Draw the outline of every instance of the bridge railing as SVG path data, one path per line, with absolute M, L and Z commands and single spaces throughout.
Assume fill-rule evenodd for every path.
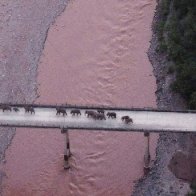
M 151 107 L 145 107 L 141 108 L 133 107 L 118 107 L 114 106 L 98 105 L 81 105 L 63 104 L 54 104 L 56 105 L 50 104 L 52 105 L 44 104 L 33 104 L 35 103 L 30 104 L 16 103 L 15 104 L 11 103 L 0 103 L 0 107 L 2 105 L 7 105 L 13 107 L 24 107 L 31 106 L 35 108 L 54 108 L 61 107 L 69 109 L 75 108 L 76 109 L 91 109 L 95 110 L 102 109 L 106 110 L 125 111 L 145 111 L 160 112 L 164 112 L 187 113 L 196 113 L 196 110 L 175 110 L 159 109 Z

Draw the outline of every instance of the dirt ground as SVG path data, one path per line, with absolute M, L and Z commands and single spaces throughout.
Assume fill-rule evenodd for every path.
M 10 102 L 15 103 L 30 103 L 34 101 L 37 96 L 36 92 L 38 83 L 36 85 L 37 67 L 38 61 L 42 52 L 49 27 L 55 20 L 55 19 L 65 8 L 68 0 L 44 0 L 40 1 L 36 0 L 35 1 L 17 0 L 1 0 L 0 5 L 0 103 L 6 103 Z M 0 128 L 0 160 L 1 164 L 5 163 L 4 157 L 5 155 L 5 151 L 8 147 L 15 133 L 15 129 L 11 128 Z M 7 176 L 0 168 L 0 184 L 1 184 L 3 176 Z

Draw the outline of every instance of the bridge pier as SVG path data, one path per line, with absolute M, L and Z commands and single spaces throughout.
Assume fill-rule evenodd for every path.
M 150 152 L 150 133 L 148 132 L 144 132 L 144 135 L 146 139 L 146 148 L 144 156 L 144 175 L 148 174 L 148 173 L 150 170 L 150 163 L 151 159 Z
M 61 131 L 62 134 L 65 134 L 65 142 L 64 157 L 64 169 L 68 169 L 70 168 L 69 161 L 70 156 L 71 158 L 70 143 L 68 131 L 67 129 L 62 128 Z

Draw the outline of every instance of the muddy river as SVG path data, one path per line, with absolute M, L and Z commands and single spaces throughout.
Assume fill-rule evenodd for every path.
M 46 42 L 38 68 L 38 93 L 41 97 L 36 100 L 37 103 L 58 104 L 64 103 L 77 104 L 102 104 L 110 106 L 137 107 L 156 107 L 155 91 L 156 87 L 151 65 L 146 54 L 151 36 L 151 25 L 156 4 L 156 0 L 98 0 L 79 0 L 70 1 L 66 9 L 56 20 L 49 30 Z M 74 130 L 70 132 L 71 150 L 73 155 L 70 161 L 72 169 L 65 171 L 63 167 L 64 136 L 57 130 L 27 129 L 17 129 L 16 134 L 6 154 L 6 162 L 4 166 L 7 176 L 3 183 L 3 195 L 10 196 L 42 195 L 83 196 L 127 196 L 131 194 L 135 181 L 143 175 L 143 157 L 145 149 L 145 141 L 142 133 L 134 133 L 104 132 L 100 131 L 95 132 Z M 157 135 L 151 135 L 151 152 L 154 157 Z

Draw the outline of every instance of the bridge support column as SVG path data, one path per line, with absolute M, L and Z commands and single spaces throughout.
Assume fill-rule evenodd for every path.
M 62 130 L 61 128 L 61 133 L 65 134 L 65 142 L 64 157 L 64 169 L 69 169 L 70 168 L 69 161 L 70 155 L 71 157 L 70 144 L 68 130 L 63 128 Z
M 144 175 L 146 175 L 150 170 L 150 163 L 151 159 L 150 152 L 150 133 L 148 132 L 144 132 L 144 135 L 146 139 L 146 148 L 144 156 Z

